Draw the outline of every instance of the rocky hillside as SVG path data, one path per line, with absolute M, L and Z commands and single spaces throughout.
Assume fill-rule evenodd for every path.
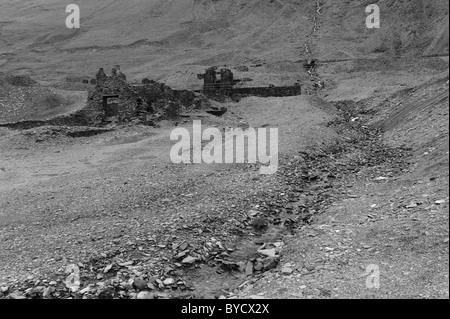
M 301 68 L 291 62 L 311 56 L 324 59 L 403 55 L 416 55 L 448 52 L 448 0 L 378 1 L 381 11 L 381 30 L 368 30 L 365 25 L 366 14 L 364 8 L 372 2 L 359 0 L 334 1 L 296 0 L 254 1 L 240 0 L 161 0 L 99 1 L 79 0 L 83 28 L 75 31 L 65 28 L 65 4 L 55 0 L 20 1 L 2 0 L 0 16 L 0 65 L 8 70 L 20 71 L 51 80 L 59 79 L 69 75 L 78 76 L 89 75 L 106 61 L 112 64 L 121 64 L 129 75 L 138 79 L 147 76 L 186 88 L 197 85 L 196 72 L 214 64 L 261 66 L 250 70 L 264 83 L 299 79 Z M 271 72 L 274 76 L 266 77 Z
M 20 121 L 25 119 L 30 120 L 44 120 L 54 116 L 72 112 L 83 107 L 85 105 L 87 94 L 83 92 L 70 92 L 40 85 L 32 79 L 26 76 L 4 76 L 0 75 L 0 123 L 4 123 Z

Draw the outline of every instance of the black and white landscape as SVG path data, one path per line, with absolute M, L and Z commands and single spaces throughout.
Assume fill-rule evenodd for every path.
M 449 298 L 449 9 L 447 0 L 375 1 L 341 0 L 73 0 L 80 13 L 79 27 L 75 27 L 76 13 L 65 0 L 0 0 L 0 299 L 336 299 Z

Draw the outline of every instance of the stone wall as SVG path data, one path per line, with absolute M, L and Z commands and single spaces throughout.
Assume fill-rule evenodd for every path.
M 295 86 L 267 87 L 258 87 L 236 88 L 232 88 L 232 94 L 239 95 L 246 95 L 264 97 L 277 97 L 296 96 L 302 94 L 301 85 L 293 85 Z
M 247 96 L 270 97 L 278 97 L 297 96 L 302 94 L 302 87 L 299 85 L 295 85 L 293 86 L 284 86 L 278 87 L 274 86 L 268 87 L 255 87 L 235 88 L 224 90 L 220 89 L 203 91 L 204 90 L 198 90 L 195 92 L 204 92 L 208 96 L 231 96 L 235 95 L 240 96 Z
M 224 68 L 217 71 L 217 67 L 211 67 L 206 70 L 204 74 L 198 74 L 198 78 L 204 80 L 203 91 L 195 91 L 205 93 L 205 95 L 215 97 L 226 96 L 241 95 L 246 96 L 275 97 L 292 96 L 301 95 L 302 92 L 300 84 L 290 86 L 274 87 L 276 86 L 262 87 L 254 87 L 236 88 L 232 86 L 241 80 L 234 80 L 234 75 L 231 70 Z M 217 79 L 217 73 L 220 73 L 220 80 Z

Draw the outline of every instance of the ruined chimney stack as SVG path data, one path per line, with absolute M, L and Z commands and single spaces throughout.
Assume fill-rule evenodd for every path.
M 116 76 L 124 80 L 125 81 L 127 80 L 126 76 L 121 71 L 121 66 L 119 65 L 115 65 L 113 69 L 112 70 L 112 76 Z
M 100 68 L 96 75 L 96 79 L 97 85 L 98 86 L 104 85 L 103 84 L 107 78 L 107 77 L 106 73 L 105 73 L 103 68 Z

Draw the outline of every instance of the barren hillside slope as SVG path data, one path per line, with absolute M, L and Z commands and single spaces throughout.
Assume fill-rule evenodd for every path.
M 18 1 L 3 0 L 0 6 L 0 65 L 7 70 L 19 71 L 52 80 L 70 75 L 90 75 L 103 64 L 121 64 L 131 76 L 138 78 L 147 75 L 156 78 L 167 78 L 181 86 L 195 81 L 195 72 L 209 65 L 218 64 L 238 65 L 261 61 L 269 63 L 259 73 L 284 73 L 288 81 L 292 71 L 298 77 L 299 69 L 293 64 L 278 65 L 280 61 L 296 61 L 306 57 L 329 58 L 339 58 L 411 54 L 415 55 L 448 52 L 448 2 L 444 0 L 379 1 L 382 25 L 380 30 L 368 30 L 365 25 L 367 1 L 353 0 L 337 1 L 291 0 L 258 1 L 236 0 L 132 0 L 128 1 L 106 0 L 97 1 L 81 0 L 77 2 L 81 10 L 82 25 L 80 30 L 70 30 L 65 27 L 65 7 L 68 3 L 54 0 Z M 310 50 L 305 50 L 305 44 L 310 44 Z

